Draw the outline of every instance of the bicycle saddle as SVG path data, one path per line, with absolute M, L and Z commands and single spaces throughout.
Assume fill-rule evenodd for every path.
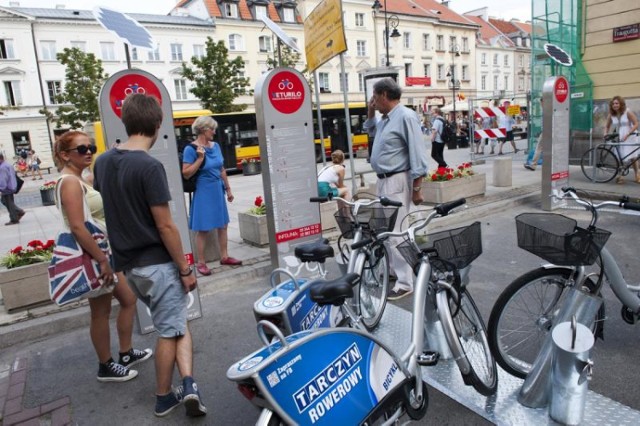
M 310 284 L 310 294 L 311 300 L 321 305 L 329 305 L 340 306 L 344 303 L 346 298 L 353 298 L 353 288 L 358 282 L 360 278 L 357 273 L 350 273 L 336 279 L 328 281 L 319 280 Z
M 306 243 L 296 247 L 294 251 L 294 255 L 303 262 L 316 262 L 323 263 L 328 258 L 334 257 L 334 250 L 329 244 L 329 240 L 325 238 L 320 239 L 310 243 Z

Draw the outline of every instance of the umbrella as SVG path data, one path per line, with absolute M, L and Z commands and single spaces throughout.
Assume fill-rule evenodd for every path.
M 456 111 L 468 111 L 468 102 L 462 101 L 460 102 L 456 102 Z M 446 113 L 454 111 L 453 110 L 453 105 L 454 104 L 450 103 L 441 108 L 441 111 Z

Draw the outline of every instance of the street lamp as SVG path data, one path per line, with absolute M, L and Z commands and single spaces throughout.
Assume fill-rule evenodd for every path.
M 459 45 L 451 45 L 452 64 L 449 71 L 446 76 L 449 78 L 449 86 L 452 90 L 453 100 L 453 122 L 457 128 L 456 115 L 456 94 L 455 96 L 456 89 L 460 89 L 460 80 L 456 80 L 455 75 L 455 58 L 460 56 Z
M 390 66 L 389 55 L 389 37 L 394 38 L 400 37 L 401 35 L 397 29 L 399 23 L 399 19 L 397 15 L 393 15 L 387 16 L 387 11 L 386 0 L 383 0 L 384 4 L 384 13 L 385 35 L 386 57 L 386 66 L 389 67 Z M 372 8 L 375 14 L 379 13 L 382 6 L 379 0 L 375 0 Z M 391 34 L 389 34 L 389 29 L 392 28 Z

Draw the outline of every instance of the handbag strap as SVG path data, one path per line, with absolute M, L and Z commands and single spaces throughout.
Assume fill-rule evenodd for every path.
M 61 184 L 63 179 L 68 176 L 74 176 L 69 174 L 61 175 L 56 184 L 56 205 L 61 215 L 62 229 L 70 232 L 70 228 L 65 221 L 64 215 L 61 204 Z M 84 221 L 91 220 L 92 222 L 92 215 L 89 207 L 85 197 L 83 184 L 81 180 L 75 176 L 82 188 L 83 192 L 83 203 L 84 217 Z

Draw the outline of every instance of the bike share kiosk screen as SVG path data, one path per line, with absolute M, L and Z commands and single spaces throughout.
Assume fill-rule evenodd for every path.
M 570 90 L 568 81 L 563 76 L 555 76 L 547 79 L 544 84 L 542 96 L 543 102 L 542 142 L 543 152 L 542 179 L 542 209 L 549 211 L 564 205 L 564 201 L 555 199 L 549 196 L 568 185 L 569 177 L 569 137 L 570 115 Z
M 153 75 L 141 70 L 123 70 L 115 74 L 108 79 L 102 88 L 99 97 L 100 116 L 102 121 L 103 137 L 107 149 L 111 149 L 121 142 L 125 142 L 128 138 L 124 125 L 121 120 L 121 110 L 126 97 L 135 93 L 146 94 L 156 97 L 160 103 L 163 113 L 163 119 L 156 142 L 148 153 L 163 164 L 167 177 L 172 200 L 169 204 L 172 216 L 179 230 L 182 246 L 185 251 L 185 256 L 190 264 L 194 263 L 187 220 L 187 215 L 173 123 L 172 105 L 170 97 L 164 85 Z M 154 331 L 149 311 L 145 305 L 138 300 L 137 305 L 137 312 L 141 333 L 145 334 Z M 188 319 L 194 319 L 202 316 L 199 297 L 197 289 L 190 293 L 188 313 Z

